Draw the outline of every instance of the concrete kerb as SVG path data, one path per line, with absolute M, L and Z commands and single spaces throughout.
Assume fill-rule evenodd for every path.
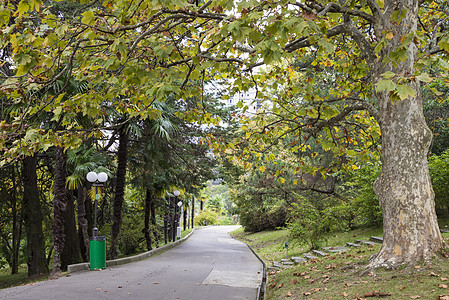
M 110 267 L 129 263 L 134 262 L 140 261 L 170 249 L 182 243 L 188 239 L 193 233 L 198 228 L 194 228 L 188 235 L 181 239 L 176 241 L 169 244 L 164 245 L 160 247 L 140 254 L 133 256 L 129 257 L 106 261 L 106 267 Z M 87 263 L 83 263 L 68 265 L 67 269 L 67 273 L 71 273 L 88 270 L 90 266 L 88 261 Z
M 264 300 L 265 296 L 266 288 L 267 275 L 266 270 L 267 269 L 266 264 L 262 258 L 255 252 L 249 244 L 243 242 L 259 260 L 262 263 L 263 267 L 263 271 L 262 282 L 260 285 L 258 289 L 257 300 Z

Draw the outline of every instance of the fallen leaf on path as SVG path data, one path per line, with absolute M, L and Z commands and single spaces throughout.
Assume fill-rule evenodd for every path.
M 101 290 L 101 288 L 96 288 L 96 290 Z
M 120 285 L 118 286 L 116 287 L 118 288 L 122 288 L 122 286 Z
M 153 282 L 153 284 L 159 284 L 159 282 L 155 281 L 157 282 Z

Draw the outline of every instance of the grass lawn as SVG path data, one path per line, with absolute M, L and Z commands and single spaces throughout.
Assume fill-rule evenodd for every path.
M 20 285 L 22 285 L 30 283 L 44 280 L 48 278 L 48 274 L 43 275 L 39 276 L 33 276 L 32 278 L 28 278 L 27 267 L 26 265 L 21 265 L 19 268 L 19 273 L 17 274 L 11 275 L 11 269 L 9 268 L 0 269 L 0 289 L 2 289 Z
M 332 254 L 326 257 L 300 264 L 285 270 L 268 272 L 266 299 L 376 299 L 380 298 L 395 299 L 449 299 L 449 259 L 438 258 L 434 260 L 431 265 L 418 264 L 410 269 L 402 269 L 390 271 L 379 269 L 374 272 L 362 276 L 370 256 L 380 250 L 380 246 L 364 246 L 360 248 L 354 248 L 343 254 Z M 288 235 L 287 230 L 281 230 L 247 234 L 240 230 L 233 232 L 233 236 L 251 245 L 256 252 L 264 259 L 268 266 L 272 265 L 272 260 L 279 260 L 286 257 L 283 247 Z M 359 229 L 346 233 L 334 234 L 328 237 L 328 246 L 340 246 L 358 239 L 368 239 L 370 235 L 381 236 L 381 229 Z M 298 245 L 289 250 L 289 256 L 299 256 L 306 250 Z M 449 244 L 449 234 L 445 233 L 444 237 Z

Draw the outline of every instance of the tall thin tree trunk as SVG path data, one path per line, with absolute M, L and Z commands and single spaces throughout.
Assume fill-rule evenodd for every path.
M 187 207 L 185 210 L 184 208 L 183 215 L 183 228 L 185 232 L 187 225 L 187 218 L 188 212 Z
M 145 207 L 144 226 L 143 232 L 144 232 L 146 242 L 148 251 L 152 250 L 152 242 L 150 230 L 149 226 L 150 222 L 151 214 L 151 210 L 152 206 L 153 198 L 151 191 L 148 189 L 146 189 Z
M 52 277 L 55 277 L 59 275 L 61 271 L 61 255 L 64 249 L 65 237 L 64 226 L 65 228 L 65 220 L 64 218 L 68 200 L 66 186 L 66 164 L 67 158 L 63 148 L 58 146 L 56 149 L 55 165 L 54 184 L 54 194 L 53 207 L 54 211 L 53 226 L 53 233 L 54 247 L 53 264 Z
M 65 239 L 63 251 L 61 254 L 61 269 L 66 270 L 68 265 L 77 263 L 81 262 L 81 256 L 80 245 L 76 226 L 74 196 L 72 191 L 68 191 L 67 196 L 67 204 L 66 209 L 64 215 L 64 231 Z
M 12 247 L 11 270 L 11 274 L 17 274 L 19 265 L 19 251 L 21 238 L 22 224 L 22 219 L 20 215 L 18 215 L 17 208 L 17 193 L 16 174 L 15 169 L 16 167 L 14 163 L 11 168 L 12 168 L 11 176 L 12 180 L 11 202 L 13 222 L 12 237 Z
M 167 211 L 164 216 L 164 244 L 167 244 L 168 242 L 168 215 L 169 215 Z
M 42 214 L 37 183 L 37 177 L 36 170 L 37 160 L 35 156 L 30 157 L 26 157 L 23 161 L 23 214 L 27 243 L 27 249 L 26 253 L 28 269 L 28 276 L 36 275 L 48 272 L 48 267 L 45 255 L 45 239 L 42 228 L 43 216 Z
M 86 187 L 82 186 L 78 188 L 77 197 L 77 207 L 78 225 L 83 246 L 84 252 L 82 256 L 84 261 L 89 261 L 89 241 L 88 226 L 88 222 L 86 218 L 86 211 L 85 206 L 87 195 L 87 191 Z
M 156 248 L 160 247 L 159 246 L 159 234 L 157 226 L 156 217 L 156 205 L 154 200 L 152 203 L 152 205 L 150 210 L 151 216 L 151 220 L 153 232 L 153 236 L 155 240 Z
M 194 215 L 195 209 L 195 199 L 196 198 L 192 197 L 192 201 L 191 216 L 191 227 L 193 230 L 194 226 L 194 217 L 195 213 Z
M 170 197 L 170 217 L 171 215 L 170 222 L 170 239 L 172 242 L 176 241 L 176 227 L 177 213 L 176 208 L 177 206 L 175 197 Z
M 124 127 L 122 127 L 120 131 L 119 147 L 117 153 L 117 171 L 116 175 L 115 196 L 113 204 L 113 215 L 112 236 L 111 245 L 109 251 L 109 255 L 111 259 L 116 259 L 118 255 L 117 244 L 117 240 L 119 235 L 122 222 L 122 214 L 124 198 L 125 187 L 126 173 L 127 164 L 128 146 L 129 139 Z

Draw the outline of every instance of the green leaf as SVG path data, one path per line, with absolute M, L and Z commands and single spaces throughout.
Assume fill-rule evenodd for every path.
M 22 0 L 19 4 L 16 12 L 18 15 L 20 17 L 30 9 L 30 6 L 29 6 L 27 1 Z
M 81 21 L 83 23 L 89 25 L 93 25 L 95 17 L 92 11 L 87 11 L 83 13 L 82 12 L 83 17 Z
M 388 71 L 386 72 L 382 74 L 381 74 L 384 78 L 389 79 L 391 79 L 395 77 L 396 75 L 394 72 Z
M 416 93 L 414 89 L 413 89 L 408 85 L 398 85 L 397 84 L 396 89 L 397 94 L 401 100 L 404 100 L 410 97 L 412 98 L 416 96 Z
M 449 36 L 446 36 L 442 37 L 438 43 L 438 45 L 442 48 L 447 52 L 449 52 Z
M 428 73 L 423 73 L 418 76 L 416 78 L 421 81 L 424 82 L 428 83 L 432 81 L 432 79 L 429 75 Z
M 385 90 L 390 91 L 394 91 L 396 88 L 397 84 L 395 83 L 391 80 L 387 79 L 383 79 L 378 82 L 376 86 L 376 92 L 381 92 Z

